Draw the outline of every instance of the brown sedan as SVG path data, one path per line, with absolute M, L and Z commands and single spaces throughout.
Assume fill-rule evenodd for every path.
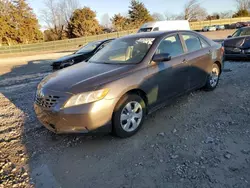
M 88 63 L 84 62 L 54 73 L 46 77 L 38 86 L 34 107 L 39 120 L 50 130 L 56 133 L 86 133 L 94 131 L 111 131 L 120 137 L 129 137 L 136 133 L 142 126 L 145 116 L 155 110 L 162 106 L 168 101 L 174 98 L 194 90 L 201 88 L 208 90 L 213 90 L 217 86 L 223 65 L 222 59 L 223 53 L 223 47 L 216 43 L 195 32 L 189 31 L 172 31 L 170 32 L 159 32 L 143 33 L 127 36 L 113 41 L 91 58 Z

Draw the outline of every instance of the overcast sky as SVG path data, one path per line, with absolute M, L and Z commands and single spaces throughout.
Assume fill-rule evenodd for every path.
M 81 4 L 82 7 L 87 6 L 91 8 L 92 10 L 96 11 L 98 20 L 100 21 L 101 17 L 106 13 L 108 13 L 111 18 L 114 14 L 119 13 L 126 14 L 131 0 L 79 0 Z M 176 14 L 180 13 L 183 9 L 184 5 L 187 1 L 188 0 L 141 0 L 146 6 L 149 10 L 152 13 L 156 12 L 164 14 L 166 12 L 174 14 Z M 231 10 L 235 11 L 236 7 L 235 0 L 201 0 L 202 6 L 207 9 L 208 13 L 219 12 L 228 11 L 226 10 Z M 43 0 L 28 0 L 29 5 L 33 8 L 34 12 L 36 13 L 41 25 L 44 25 L 42 21 L 39 19 L 39 15 L 40 11 L 44 8 Z

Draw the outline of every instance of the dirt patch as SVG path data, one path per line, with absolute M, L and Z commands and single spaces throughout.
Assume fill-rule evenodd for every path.
M 235 31 L 236 30 L 225 30 L 221 31 L 207 32 L 204 32 L 200 33 L 207 37 L 214 40 L 217 39 L 224 39 L 228 37 L 228 36 L 233 34 Z

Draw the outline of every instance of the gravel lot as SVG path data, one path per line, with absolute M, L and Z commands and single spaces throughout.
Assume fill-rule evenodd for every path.
M 35 187 L 39 188 L 62 187 L 133 187 L 202 188 L 250 188 L 250 182 L 250 86 L 250 62 L 227 62 L 217 89 L 212 92 L 196 91 L 180 98 L 167 107 L 157 111 L 148 117 L 141 131 L 136 135 L 128 139 L 120 139 L 107 135 L 55 135 L 46 130 L 36 119 L 33 109 L 33 103 L 36 87 L 40 80 L 50 72 L 50 67 L 48 61 L 32 61 L 27 64 L 20 65 L 12 68 L 10 72 L 2 71 L 0 65 L 0 188 L 11 187 Z

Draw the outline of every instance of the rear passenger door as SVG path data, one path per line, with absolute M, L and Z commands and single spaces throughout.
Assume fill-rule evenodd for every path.
M 188 60 L 189 68 L 189 76 L 190 90 L 201 87 L 205 84 L 208 74 L 209 69 L 212 63 L 212 54 L 210 44 L 205 40 L 199 36 L 195 34 L 191 33 L 181 33 L 182 40 L 185 45 L 186 57 L 187 62 Z

